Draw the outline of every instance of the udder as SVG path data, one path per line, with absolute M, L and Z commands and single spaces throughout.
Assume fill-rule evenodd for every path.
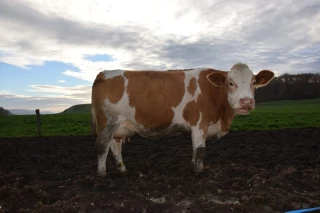
M 130 137 L 134 135 L 136 131 L 134 125 L 129 121 L 123 121 L 125 122 L 121 123 L 117 130 L 115 132 L 113 136 L 113 137 L 117 142 L 121 142 L 119 141 L 124 140 L 124 143 L 127 139 L 129 143 L 130 141 Z

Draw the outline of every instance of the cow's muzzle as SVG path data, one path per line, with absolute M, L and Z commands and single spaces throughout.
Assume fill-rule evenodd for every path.
M 236 114 L 241 115 L 247 115 L 249 112 L 250 111 L 254 110 L 255 106 L 255 100 L 251 98 L 243 98 L 241 99 L 240 100 L 240 107 L 235 109 Z

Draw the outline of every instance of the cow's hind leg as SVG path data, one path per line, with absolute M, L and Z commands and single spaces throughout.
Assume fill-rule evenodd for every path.
M 106 169 L 106 161 L 111 144 L 113 139 L 113 135 L 118 125 L 117 126 L 117 121 L 115 117 L 108 116 L 108 119 L 106 119 L 105 118 L 106 122 L 105 128 L 101 129 L 96 139 L 95 148 L 98 155 L 98 176 L 104 177 L 107 174 Z
M 204 166 L 203 165 L 203 161 L 205 154 L 205 138 L 206 138 L 203 132 L 197 128 L 193 128 L 195 129 L 192 129 L 192 138 L 193 150 L 192 161 L 194 165 L 194 171 L 197 173 L 202 172 Z
M 111 138 L 106 136 L 104 132 L 103 134 L 99 135 L 97 138 L 96 142 L 95 147 L 98 157 L 98 176 L 102 177 L 106 176 L 106 161 L 108 154 L 112 141 L 112 136 Z
M 113 153 L 116 163 L 117 166 L 119 171 L 123 173 L 125 173 L 127 171 L 125 166 L 123 162 L 122 155 L 122 143 L 124 142 L 123 139 L 120 139 L 120 142 L 116 142 L 115 139 L 113 139 L 111 145 L 111 149 Z

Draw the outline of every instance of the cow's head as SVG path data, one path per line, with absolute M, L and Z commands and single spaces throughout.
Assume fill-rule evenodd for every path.
M 254 92 L 256 88 L 262 87 L 267 85 L 274 77 L 274 73 L 268 70 L 264 70 L 260 71 L 256 76 L 253 73 L 246 64 L 238 63 L 232 67 L 230 71 L 226 73 L 218 72 L 213 72 L 207 76 L 208 80 L 216 87 L 222 87 L 226 89 L 227 93 L 227 98 L 230 105 L 234 110 L 236 114 L 245 115 L 255 108 Z

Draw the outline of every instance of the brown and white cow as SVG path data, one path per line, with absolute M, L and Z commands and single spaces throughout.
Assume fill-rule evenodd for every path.
M 247 65 L 239 63 L 233 66 L 229 72 L 209 69 L 176 70 L 172 71 L 127 71 L 121 70 L 105 71 L 98 74 L 92 88 L 92 125 L 97 135 L 95 147 L 98 155 L 98 176 L 106 176 L 106 160 L 110 147 L 113 153 L 120 171 L 125 173 L 126 169 L 123 163 L 121 151 L 122 141 L 117 144 L 116 139 L 125 139 L 137 134 L 146 137 L 152 138 L 172 134 L 183 131 L 191 132 L 193 151 L 192 161 L 196 172 L 201 172 L 203 168 L 203 158 L 205 150 L 205 142 L 207 138 L 213 136 L 218 139 L 228 132 L 235 115 L 245 115 L 255 108 L 254 89 L 265 86 L 274 78 L 274 73 L 268 70 L 262 70 L 255 76 Z

